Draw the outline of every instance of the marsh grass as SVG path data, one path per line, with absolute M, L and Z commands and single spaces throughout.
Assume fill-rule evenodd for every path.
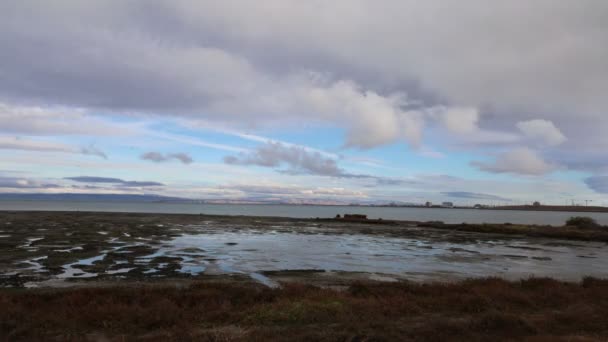
M 0 339 L 14 341 L 49 340 L 127 340 L 164 341 L 191 340 L 214 341 L 323 341 L 460 340 L 464 341 L 529 340 L 537 341 L 572 340 L 606 340 L 608 336 L 608 280 L 586 279 L 579 284 L 559 282 L 549 279 L 531 279 L 512 283 L 494 278 L 449 284 L 379 283 L 356 283 L 342 291 L 288 283 L 281 289 L 270 289 L 248 284 L 220 283 L 195 283 L 187 287 L 156 285 L 68 289 L 4 290 L 0 291 Z

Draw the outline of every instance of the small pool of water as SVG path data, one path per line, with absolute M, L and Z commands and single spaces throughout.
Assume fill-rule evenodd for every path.
M 435 278 L 439 277 L 461 278 L 499 276 L 510 280 L 533 276 L 540 277 L 551 277 L 566 280 L 578 280 L 585 276 L 608 277 L 608 252 L 604 243 L 577 242 L 541 239 L 487 241 L 472 243 L 457 243 L 362 235 L 317 235 L 286 233 L 243 232 L 239 233 L 225 233 L 184 235 L 166 242 L 158 251 L 156 256 L 179 256 L 185 250 L 198 250 L 184 259 L 184 265 L 191 269 L 193 265 L 201 265 L 200 272 L 209 269 L 249 273 L 265 271 L 296 270 L 315 270 L 374 273 L 395 276 L 399 278 Z

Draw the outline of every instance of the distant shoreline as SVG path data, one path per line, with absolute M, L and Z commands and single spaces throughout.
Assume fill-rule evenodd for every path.
M 321 204 L 305 203 L 301 204 L 293 203 L 257 203 L 253 202 L 233 203 L 225 203 L 188 200 L 180 201 L 169 201 L 157 200 L 143 201 L 120 199 L 109 200 L 101 199 L 90 199 L 86 200 L 80 200 L 80 202 L 91 203 L 124 203 L 147 204 L 180 204 L 230 206 L 241 206 L 245 205 L 256 206 L 268 206 L 319 207 L 337 207 L 370 208 L 404 208 L 427 209 L 439 209 L 452 210 L 456 209 L 473 210 L 491 210 L 514 211 L 562 212 L 567 212 L 574 213 L 578 212 L 585 213 L 608 213 L 608 207 L 592 206 L 559 206 L 547 205 L 535 206 L 531 205 L 511 206 L 485 206 L 481 207 L 467 206 L 460 206 L 446 207 L 434 205 L 429 207 L 422 205 L 386 205 L 364 204 Z M 0 203 L 5 202 L 54 202 L 58 203 L 65 202 L 74 202 L 74 199 L 10 199 L 0 198 Z M 0 208 L 0 211 L 8 211 L 6 210 Z
M 559 206 L 543 205 L 539 206 L 527 205 L 522 206 L 503 206 L 488 208 L 483 208 L 481 209 L 504 210 L 532 211 L 546 211 L 569 212 L 581 212 L 608 213 L 608 207 L 590 206 Z

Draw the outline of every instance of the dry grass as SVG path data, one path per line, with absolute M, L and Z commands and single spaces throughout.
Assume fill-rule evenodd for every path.
M 165 285 L 53 290 L 1 290 L 0 297 L 0 339 L 9 341 L 56 340 L 114 340 L 173 341 L 190 340 L 213 341 L 390 341 L 424 340 L 433 341 L 451 340 L 474 341 L 518 340 L 543 341 L 580 341 L 608 339 L 608 280 L 587 279 L 580 284 L 566 283 L 548 279 L 532 279 L 519 282 L 509 282 L 497 279 L 484 279 L 451 284 L 415 284 L 411 283 L 355 284 L 343 292 L 289 283 L 282 289 L 274 290 L 252 285 L 225 283 L 198 283 L 186 288 Z
M 440 229 L 470 232 L 503 234 L 562 239 L 570 240 L 593 241 L 608 242 L 608 228 L 602 226 L 583 228 L 572 226 L 564 226 L 560 227 L 536 225 L 519 225 L 506 223 L 504 224 L 446 224 L 442 222 L 427 222 L 417 224 L 422 227 L 428 227 Z

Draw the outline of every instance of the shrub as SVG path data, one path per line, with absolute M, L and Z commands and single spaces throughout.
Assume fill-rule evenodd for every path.
M 599 225 L 593 218 L 589 217 L 585 217 L 575 216 L 577 217 L 572 217 L 567 220 L 566 223 L 567 226 L 574 226 L 580 228 L 595 228 L 599 227 Z

